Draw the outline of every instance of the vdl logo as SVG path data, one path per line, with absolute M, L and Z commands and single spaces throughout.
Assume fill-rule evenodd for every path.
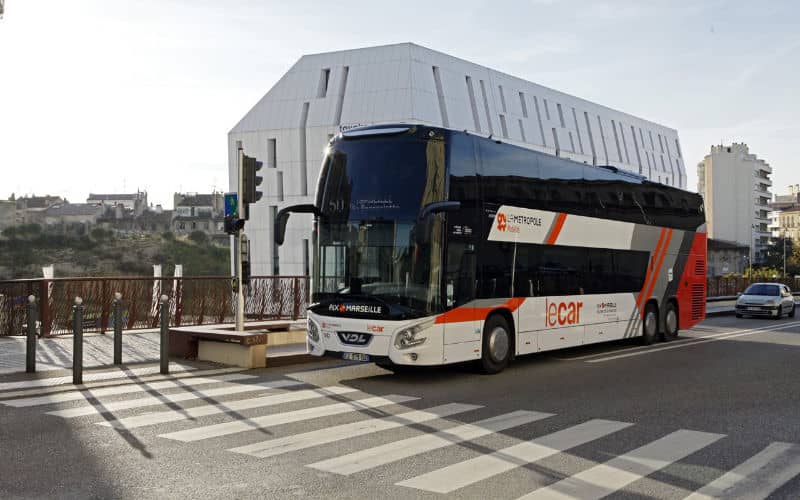
M 338 335 L 343 344 L 356 345 L 362 346 L 365 345 L 369 342 L 371 338 L 371 334 L 366 334 L 354 332 L 337 332 Z
M 507 227 L 507 217 L 503 212 L 497 214 L 497 229 L 500 231 L 505 231 Z

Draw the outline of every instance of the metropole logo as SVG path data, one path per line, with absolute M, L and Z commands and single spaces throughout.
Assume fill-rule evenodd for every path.
M 501 212 L 502 213 L 498 213 L 497 218 L 497 229 L 500 231 L 505 231 L 507 226 L 507 218 L 505 214 Z

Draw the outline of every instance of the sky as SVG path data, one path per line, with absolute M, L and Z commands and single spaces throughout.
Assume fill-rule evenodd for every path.
M 410 41 L 678 129 L 687 168 L 689 189 L 696 190 L 696 166 L 716 143 L 743 142 L 773 166 L 773 192 L 784 193 L 789 184 L 800 183 L 800 166 L 796 160 L 800 132 L 800 3 L 795 0 L 746 1 L 700 0 L 592 0 L 439 1 L 418 3 L 377 1 L 137 0 L 5 0 L 5 15 L 0 21 L 0 198 L 29 193 L 62 195 L 72 202 L 84 202 L 89 192 L 148 191 L 150 201 L 171 208 L 173 192 L 208 192 L 227 188 L 227 132 L 303 54 Z

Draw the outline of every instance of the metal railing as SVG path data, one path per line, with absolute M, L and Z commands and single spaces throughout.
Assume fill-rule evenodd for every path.
M 0 336 L 24 335 L 26 327 L 26 307 L 29 295 L 34 295 L 40 305 L 37 328 L 40 336 L 52 336 L 72 333 L 72 311 L 74 297 L 82 297 L 84 306 L 83 323 L 84 331 L 104 332 L 111 328 L 112 307 L 115 293 L 121 292 L 125 306 L 123 324 L 125 329 L 158 328 L 158 309 L 160 295 L 167 295 L 171 302 L 170 326 L 184 326 L 233 322 L 235 300 L 229 276 L 210 277 L 162 277 L 62 278 L 0 281 Z M 252 321 L 271 319 L 296 319 L 304 317 L 309 300 L 309 278 L 305 276 L 259 276 L 251 278 L 250 286 L 245 288 L 245 319 Z
M 750 284 L 760 282 L 770 282 L 781 283 L 789 286 L 792 291 L 800 291 L 800 279 L 791 278 L 787 277 L 786 279 L 780 278 L 775 279 L 760 277 L 751 278 L 737 277 L 713 277 L 707 279 L 707 297 L 731 297 L 745 290 Z

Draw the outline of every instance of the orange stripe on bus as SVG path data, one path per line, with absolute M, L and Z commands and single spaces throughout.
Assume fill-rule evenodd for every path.
M 508 300 L 504 303 L 500 305 L 492 307 L 459 307 L 440 315 L 436 317 L 435 324 L 441 324 L 484 320 L 491 312 L 499 308 L 507 308 L 513 312 L 519 308 L 526 298 L 516 297 Z
M 670 243 L 673 232 L 670 228 L 667 233 L 666 241 L 665 242 L 655 270 L 655 274 L 654 274 L 647 292 L 645 296 L 646 298 L 650 297 L 652 293 L 659 276 L 660 272 L 662 266 Z
M 663 228 L 661 230 L 660 236 L 652 256 L 652 259 L 647 268 L 645 279 L 643 286 L 637 298 L 636 305 L 637 309 L 639 309 L 648 286 L 659 253 L 667 230 Z
M 550 245 L 554 245 L 563 227 L 567 214 L 565 213 L 559 213 L 556 218 L 554 224 L 548 237 L 545 244 Z

